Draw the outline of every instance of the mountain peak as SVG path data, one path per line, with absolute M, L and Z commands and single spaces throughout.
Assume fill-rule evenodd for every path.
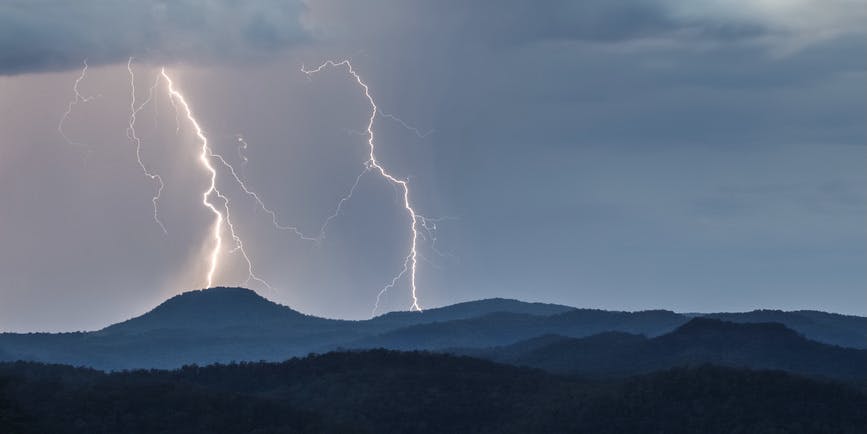
M 244 300 L 251 302 L 257 302 L 261 301 L 271 303 L 269 301 L 252 290 L 247 288 L 239 287 L 221 287 L 215 287 L 186 291 L 172 297 L 159 305 L 158 308 L 164 306 L 189 300 L 198 300 L 198 302 L 205 300 L 212 301 L 221 298 L 232 298 L 237 301 Z
M 231 308 L 234 313 L 239 309 L 254 307 L 277 307 L 288 308 L 266 299 L 250 289 L 239 287 L 213 287 L 204 289 L 187 291 L 170 298 L 153 309 L 150 313 L 167 312 L 180 309 L 193 309 L 199 311 L 221 310 L 225 308 Z
M 268 300 L 249 289 L 238 287 L 214 287 L 205 289 L 188 291 L 172 297 L 143 315 L 105 328 L 103 332 L 140 332 L 163 329 L 211 329 L 231 327 L 244 327 L 296 321 L 307 316 L 290 308 Z

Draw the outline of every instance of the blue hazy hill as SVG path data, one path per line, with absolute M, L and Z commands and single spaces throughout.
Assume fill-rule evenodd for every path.
M 326 327 L 342 322 L 337 320 L 324 319 L 303 314 L 290 308 L 265 299 L 251 290 L 243 288 L 215 287 L 210 289 L 189 291 L 170 298 L 152 310 L 138 317 L 109 326 L 99 331 L 99 334 L 143 333 L 161 330 L 209 330 L 231 328 L 245 328 L 266 329 L 288 327 L 299 327 L 306 328 L 320 326 Z
M 342 348 L 386 348 L 408 350 L 442 350 L 452 348 L 485 348 L 508 345 L 545 335 L 579 338 L 607 332 L 619 332 L 654 337 L 668 333 L 690 321 L 697 314 L 683 314 L 662 310 L 623 312 L 573 308 L 568 306 L 499 299 L 480 300 L 416 312 L 393 312 L 364 321 L 348 321 L 314 317 L 270 301 L 245 288 L 212 288 L 187 292 L 173 297 L 141 316 L 92 332 L 60 333 L 0 333 L 0 360 L 26 360 L 87 366 L 103 369 L 172 368 L 188 364 L 206 364 L 219 362 L 271 360 L 277 361 L 314 352 L 320 353 Z M 754 322 L 773 312 L 773 319 L 809 339 L 835 345 L 863 348 L 867 343 L 867 318 L 814 312 L 757 311 L 748 313 L 707 314 L 734 322 Z
M 839 347 L 812 341 L 779 323 L 735 323 L 709 318 L 695 318 L 671 332 L 654 338 L 622 332 L 608 332 L 584 338 L 547 335 L 505 346 L 483 349 L 456 349 L 449 352 L 485 358 L 500 362 L 543 369 L 551 372 L 595 377 L 604 376 L 625 376 L 651 372 L 681 366 L 699 366 L 707 364 L 740 368 L 783 370 L 803 375 L 830 378 L 847 381 L 867 380 L 867 350 Z
M 865 328 L 865 318 L 851 315 L 835 314 L 812 310 L 785 311 L 777 310 L 756 310 L 751 312 L 739 313 L 716 313 L 706 314 L 702 316 L 740 323 L 760 323 L 775 322 L 782 323 L 811 339 L 843 346 L 857 348 L 867 348 L 867 328 Z
M 478 347 L 482 343 L 490 345 L 501 345 L 546 334 L 556 334 L 574 337 L 581 337 L 608 331 L 620 331 L 654 336 L 671 330 L 688 320 L 681 315 L 668 311 L 617 312 L 585 309 L 573 309 L 559 314 L 544 316 L 510 312 L 495 312 L 472 318 L 450 321 L 426 323 L 401 328 L 351 343 L 350 347 L 363 348 L 379 347 L 405 350 L 414 349 L 438 349 L 454 347 Z
M 563 305 L 522 301 L 511 299 L 494 298 L 464 302 L 438 308 L 427 309 L 421 312 L 410 312 L 404 311 L 390 312 L 371 319 L 370 323 L 387 330 L 419 324 L 467 319 L 493 313 L 505 312 L 538 316 L 549 316 L 574 310 L 576 308 Z

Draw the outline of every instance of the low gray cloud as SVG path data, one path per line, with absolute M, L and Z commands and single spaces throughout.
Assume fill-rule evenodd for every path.
M 0 3 L 0 74 L 13 74 L 37 71 L 63 70 L 79 66 L 85 57 L 93 64 L 120 62 L 130 56 L 163 61 L 177 59 L 201 62 L 217 61 L 221 62 L 242 61 L 264 58 L 306 39 L 300 20 L 305 8 L 303 2 L 268 0 L 249 2 L 193 0 L 135 0 L 121 1 L 99 0 L 69 1 L 45 0 L 13 0 Z
M 645 38 L 676 37 L 680 35 L 697 38 L 734 40 L 762 35 L 767 30 L 757 23 L 717 20 L 707 17 L 674 17 L 670 8 L 662 2 L 642 0 L 626 1 L 594 0 L 580 2 L 565 0 L 538 2 L 529 2 L 521 0 L 507 0 L 493 3 L 487 2 L 438 2 L 437 6 L 466 17 L 462 34 L 474 34 L 495 44 L 512 43 L 518 44 L 548 40 L 567 40 L 606 43 L 619 42 Z

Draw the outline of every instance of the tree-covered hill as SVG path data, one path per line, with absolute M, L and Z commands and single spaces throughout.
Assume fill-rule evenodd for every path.
M 801 378 L 777 371 L 758 371 L 704 366 L 663 371 L 620 380 L 582 380 L 470 358 L 428 353 L 375 350 L 356 352 L 338 352 L 275 363 L 248 363 L 202 367 L 190 366 L 174 371 L 153 370 L 107 373 L 86 369 L 24 362 L 0 364 L 0 433 L 48 432 L 53 433 L 295 433 L 306 432 L 363 433 L 440 433 L 444 432 L 523 433 L 585 432 L 598 434 L 631 432 L 702 433 L 860 433 L 867 429 L 867 396 L 855 387 Z

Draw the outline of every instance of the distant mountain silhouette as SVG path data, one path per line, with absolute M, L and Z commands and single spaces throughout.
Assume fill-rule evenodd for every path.
M 778 369 L 800 374 L 847 380 L 867 380 L 867 351 L 833 346 L 811 341 L 778 323 L 739 324 L 708 318 L 695 318 L 670 333 L 653 338 L 619 332 L 608 332 L 580 339 L 549 335 L 498 348 L 454 350 L 455 353 L 482 357 L 505 363 L 535 367 L 558 373 L 598 376 L 626 376 L 683 366 L 708 364 L 759 369 Z
M 681 315 L 668 311 L 616 312 L 582 309 L 574 309 L 554 315 L 543 316 L 506 312 L 499 312 L 467 319 L 415 325 L 398 329 L 352 343 L 348 346 L 360 348 L 380 347 L 394 349 L 439 349 L 453 347 L 475 347 L 497 345 L 502 345 L 546 334 L 557 334 L 574 337 L 581 337 L 612 330 L 653 335 L 657 335 L 673 329 L 687 320 Z
M 507 345 L 549 334 L 577 338 L 605 332 L 623 332 L 654 337 L 672 331 L 695 316 L 660 310 L 637 312 L 615 312 L 503 299 L 480 300 L 417 312 L 392 312 L 369 320 L 353 321 L 318 318 L 272 302 L 245 288 L 212 288 L 182 294 L 171 298 L 144 315 L 92 332 L 64 333 L 0 333 L 0 360 L 29 360 L 96 367 L 101 369 L 170 368 L 192 363 L 203 364 L 219 362 L 268 360 L 277 361 L 314 352 L 320 353 L 342 348 L 386 348 L 408 350 L 422 349 L 441 350 L 451 348 L 484 348 Z M 842 345 L 851 344 L 859 334 L 867 341 L 867 318 L 811 312 L 774 312 L 775 319 L 809 338 Z M 758 311 L 753 313 L 708 314 L 734 321 L 751 322 L 771 311 Z
M 751 312 L 739 313 L 716 313 L 706 314 L 702 316 L 740 323 L 776 322 L 781 323 L 813 340 L 854 348 L 867 348 L 867 329 L 864 317 L 826 313 L 818 311 L 804 310 L 787 312 L 779 310 L 756 310 Z
M 439 308 L 428 309 L 421 312 L 392 312 L 373 318 L 370 322 L 382 326 L 387 329 L 392 329 L 419 324 L 467 319 L 494 313 L 504 312 L 537 316 L 549 316 L 575 310 L 575 308 L 556 304 L 532 303 L 509 299 L 495 298 L 475 301 L 465 302 Z

